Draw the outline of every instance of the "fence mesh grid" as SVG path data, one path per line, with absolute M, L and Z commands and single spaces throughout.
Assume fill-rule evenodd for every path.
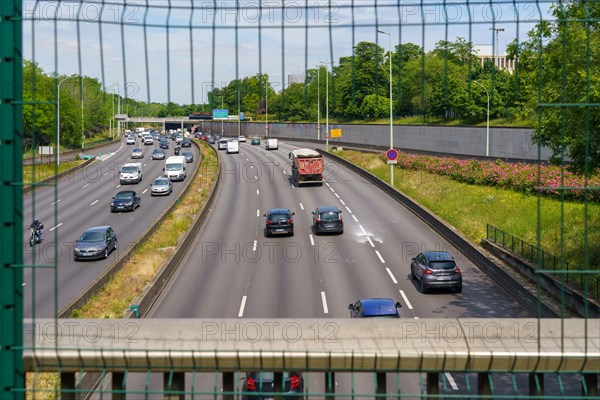
M 536 181 L 537 210 L 536 249 L 546 248 L 549 239 L 555 244 L 550 268 L 543 252 L 531 250 L 531 261 L 538 265 L 537 296 L 542 292 L 542 273 L 555 277 L 562 285 L 576 281 L 583 296 L 583 315 L 588 318 L 589 299 L 597 298 L 600 259 L 598 207 L 600 152 L 599 111 L 600 4 L 594 1 L 409 1 L 405 0 L 287 1 L 207 1 L 185 0 L 108 1 L 2 0 L 2 119 L 8 129 L 2 133 L 3 177 L 3 245 L 16 251 L 3 253 L 2 323 L 20 326 L 22 319 L 52 318 L 61 312 L 58 275 L 61 246 L 29 249 L 22 227 L 38 214 L 50 215 L 45 222 L 54 243 L 61 243 L 58 185 L 43 178 L 72 166 L 68 162 L 96 152 L 87 148 L 113 139 L 118 113 L 134 117 L 179 117 L 224 108 L 237 117 L 238 134 L 243 113 L 268 127 L 269 110 L 273 122 L 312 122 L 326 110 L 338 122 L 387 122 L 388 103 L 397 119 L 406 118 L 409 124 L 440 124 L 447 120 L 482 125 L 486 116 L 507 124 L 533 126 L 533 141 L 538 147 L 537 173 L 527 178 Z M 529 397 L 532 385 L 546 388 L 546 398 L 587 398 L 590 391 L 578 370 L 548 375 L 544 383 L 519 370 L 485 375 L 492 398 Z M 59 398 L 60 375 L 30 370 L 23 386 L 20 340 L 20 327 L 2 338 L 2 387 L 15 398 Z M 133 372 L 115 375 L 127 382 L 127 399 L 163 398 L 179 371 L 169 367 L 169 374 Z M 186 387 L 174 389 L 188 398 L 205 398 L 223 395 L 223 375 L 199 369 L 186 374 Z M 440 371 L 440 397 L 486 397 L 477 392 L 478 371 Z M 372 397 L 381 381 L 372 372 L 338 371 L 336 396 Z M 387 392 L 399 397 L 425 397 L 426 370 L 420 372 L 387 373 Z M 304 377 L 304 395 L 313 398 L 326 397 L 332 379 L 321 373 L 307 372 Z M 111 369 L 100 366 L 99 388 L 94 398 L 119 398 Z M 544 147 L 553 151 L 552 161 L 561 168 L 553 176 L 545 173 Z M 547 214 L 557 215 L 560 224 L 555 237 L 547 238 Z M 573 237 L 570 230 L 570 203 L 578 203 L 576 222 L 582 229 Z M 54 281 L 54 291 L 37 300 L 40 281 Z M 243 370 L 235 373 L 234 395 L 241 395 Z M 511 236 L 510 227 L 497 227 L 491 235 L 502 232 L 502 244 L 518 251 L 504 240 L 504 231 Z M 561 296 L 559 314 L 564 319 L 570 307 Z M 40 188 L 22 198 L 23 187 Z M 16 171 L 25 157 L 28 170 Z M 52 152 L 45 165 L 43 151 Z

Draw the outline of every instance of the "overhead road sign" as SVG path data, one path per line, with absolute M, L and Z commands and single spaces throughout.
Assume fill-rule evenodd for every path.
M 218 120 L 229 119 L 228 109 L 213 109 L 212 112 L 212 116 L 213 120 Z

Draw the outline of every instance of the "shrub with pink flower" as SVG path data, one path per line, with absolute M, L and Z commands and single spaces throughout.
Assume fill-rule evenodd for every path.
M 504 162 L 499 160 L 495 161 L 464 160 L 448 157 L 441 157 L 400 153 L 398 157 L 398 167 L 405 169 L 417 171 L 426 171 L 430 173 L 448 176 L 455 180 L 467 183 L 494 186 L 510 189 L 528 194 L 534 194 L 539 192 L 544 195 L 560 199 L 563 191 L 566 199 L 582 201 L 587 191 L 588 201 L 600 202 L 600 171 L 596 171 L 586 179 L 584 175 L 577 175 L 560 166 L 519 163 L 513 164 Z

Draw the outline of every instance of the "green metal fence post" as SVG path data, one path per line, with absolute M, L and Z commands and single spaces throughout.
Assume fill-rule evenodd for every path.
M 533 397 L 543 397 L 544 393 L 544 373 L 529 373 L 529 395 Z
M 22 344 L 23 290 L 21 285 L 23 278 L 22 269 L 12 267 L 22 264 L 22 238 L 23 232 L 22 209 L 22 169 L 15 167 L 22 165 L 22 140 L 23 136 L 22 105 L 22 0 L 3 0 L 0 9 L 0 118 L 2 124 L 0 131 L 0 158 L 2 162 L 0 169 L 0 196 L 2 203 L 0 210 L 0 234 L 2 250 L 0 255 L 0 323 L 3 331 L 0 337 L 0 398 L 10 400 L 24 399 L 24 375 L 22 355 Z
M 427 376 L 426 381 L 426 390 L 428 395 L 435 395 L 439 394 L 439 373 L 435 372 L 428 372 L 426 376 Z
M 112 372 L 112 400 L 126 400 L 126 386 L 125 373 L 121 372 Z

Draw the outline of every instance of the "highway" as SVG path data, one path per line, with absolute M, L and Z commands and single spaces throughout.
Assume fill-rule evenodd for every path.
M 461 254 L 414 215 L 360 177 L 328 160 L 324 186 L 296 188 L 290 178 L 288 152 L 297 146 L 280 143 L 279 151 L 266 151 L 264 147 L 241 143 L 239 155 L 220 152 L 221 182 L 214 205 L 184 261 L 149 315 L 156 318 L 241 318 L 266 318 L 282 324 L 281 318 L 313 318 L 321 324 L 321 334 L 326 335 L 328 318 L 349 318 L 348 304 L 365 297 L 390 297 L 402 303 L 401 314 L 404 319 L 462 317 L 492 318 L 529 316 L 524 308 Z M 423 250 L 446 250 L 456 258 L 463 275 L 463 290 L 461 294 L 445 291 L 423 295 L 409 276 L 410 259 Z M 345 226 L 344 235 L 315 235 L 311 229 L 311 211 L 319 205 L 336 205 L 342 209 Z M 264 237 L 264 215 L 269 208 L 288 207 L 295 213 L 293 237 Z M 422 387 L 419 374 L 402 374 L 400 382 L 403 393 L 420 393 Z M 354 384 L 357 393 L 373 393 L 373 375 L 355 373 Z M 455 395 L 466 389 L 465 377 L 446 374 L 445 379 L 447 389 Z M 311 392 L 324 392 L 323 374 L 307 374 L 306 379 Z M 336 393 L 351 393 L 352 383 L 349 374 L 337 374 Z M 142 389 L 146 382 L 146 374 L 130 374 L 128 381 L 128 390 Z M 196 390 L 205 383 L 204 390 L 211 390 L 215 382 L 215 374 L 200 374 L 196 381 Z M 388 388 L 393 391 L 398 385 L 395 374 L 388 374 Z M 161 376 L 152 377 L 152 387 L 161 388 Z
M 151 153 L 154 146 L 140 146 L 138 137 L 136 146 L 116 143 L 109 156 L 105 149 L 100 160 L 93 162 L 90 166 L 60 180 L 56 186 L 41 188 L 24 197 L 23 203 L 24 221 L 28 225 L 36 215 L 45 226 L 43 242 L 31 248 L 28 243 L 29 230 L 24 230 L 24 265 L 36 263 L 37 269 L 24 268 L 24 317 L 46 318 L 51 317 L 115 261 L 156 219 L 163 211 L 175 201 L 183 186 L 183 182 L 174 182 L 174 192 L 169 196 L 151 197 L 149 187 L 153 179 L 162 174 L 164 160 L 151 160 Z M 88 227 L 110 225 L 115 229 L 119 247 L 105 260 L 77 262 L 73 260 L 73 244 Z M 133 212 L 111 213 L 109 207 L 111 198 L 120 190 L 136 190 L 141 196 L 141 206 Z M 128 162 L 141 162 L 143 166 L 143 180 L 139 184 L 119 185 L 119 167 Z M 144 158 L 136 160 L 130 158 L 131 149 L 139 146 L 144 149 Z M 198 150 L 193 146 L 194 163 L 198 163 Z M 58 268 L 41 268 L 45 265 L 53 264 L 56 259 Z M 173 144 L 166 154 L 173 155 Z M 189 169 L 196 164 L 188 164 Z

